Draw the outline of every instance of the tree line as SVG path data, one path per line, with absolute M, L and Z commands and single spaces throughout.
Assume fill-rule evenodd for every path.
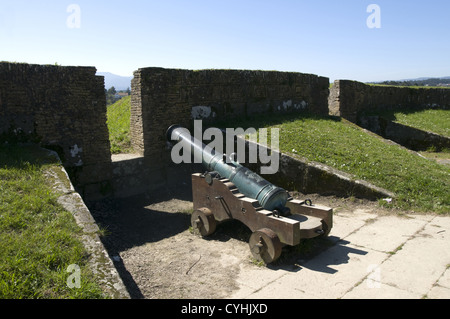
M 123 90 L 117 91 L 113 85 L 112 87 L 107 90 L 106 88 L 105 91 L 107 105 L 109 105 L 113 104 L 122 98 L 116 94 L 121 93 L 127 93 L 129 96 L 131 93 L 131 91 L 129 87 L 128 86 L 127 90 Z
M 386 81 L 378 83 L 377 84 L 387 85 L 394 86 L 432 86 L 436 87 L 441 86 L 445 87 L 450 85 L 450 79 L 442 78 L 428 78 L 430 79 L 418 80 L 396 81 Z

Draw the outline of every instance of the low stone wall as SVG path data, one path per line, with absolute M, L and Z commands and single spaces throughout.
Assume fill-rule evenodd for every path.
M 361 116 L 358 121 L 360 126 L 377 134 L 387 139 L 391 140 L 412 150 L 417 151 L 425 151 L 432 148 L 439 152 L 443 149 L 450 149 L 450 138 L 433 133 L 424 131 L 419 129 L 394 122 L 380 116 Z
M 371 184 L 365 181 L 359 180 L 350 174 L 338 170 L 326 165 L 316 162 L 310 161 L 305 158 L 290 154 L 280 153 L 279 171 L 275 174 L 271 175 L 260 175 L 264 178 L 272 183 L 289 191 L 298 191 L 304 194 L 309 194 L 332 195 L 347 197 L 354 196 L 352 197 L 374 200 L 382 198 L 394 198 L 396 194 Z M 258 161 L 258 163 L 243 165 L 259 173 L 262 163 Z M 245 141 L 246 149 L 246 158 L 249 158 L 248 153 L 250 149 L 255 149 L 255 144 L 251 146 L 253 142 Z M 256 144 L 264 154 L 271 154 L 272 150 L 262 145 Z
M 125 198 L 139 194 L 143 194 L 152 190 L 166 187 L 167 181 L 165 170 L 155 170 L 151 167 L 143 156 L 137 155 L 113 155 L 112 160 L 112 167 L 113 171 L 112 178 L 112 184 L 114 191 L 114 196 L 117 198 Z
M 181 187 L 191 189 L 191 174 L 205 171 L 200 164 L 189 164 L 177 165 L 170 162 L 160 169 L 155 169 L 147 159 L 137 154 L 112 155 L 112 165 L 113 169 L 112 182 L 114 196 L 117 198 L 125 198 L 141 194 Z
M 450 108 L 450 89 L 439 89 L 396 87 L 369 85 L 357 81 L 341 80 L 336 80 L 330 91 L 329 100 L 329 110 L 331 115 L 339 116 L 356 123 L 361 115 L 393 110 L 412 109 L 420 110 L 434 108 L 446 109 Z
M 105 291 L 114 299 L 130 299 L 129 294 L 118 272 L 108 254 L 98 235 L 99 229 L 95 221 L 80 195 L 75 189 L 66 171 L 63 166 L 53 165 L 46 170 L 45 174 L 53 186 L 53 190 L 60 195 L 57 202 L 73 215 L 78 225 L 82 228 L 83 232 L 82 240 L 89 254 L 89 261 L 93 273 L 101 279 L 101 284 Z M 60 161 L 58 154 L 54 151 L 42 150 L 43 155 L 46 153 Z

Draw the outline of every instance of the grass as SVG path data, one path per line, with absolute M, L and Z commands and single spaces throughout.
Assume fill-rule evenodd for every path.
M 110 138 L 111 150 L 112 154 L 127 153 L 132 153 L 132 149 L 131 142 L 129 135 L 130 125 L 130 109 L 131 95 L 122 99 L 111 105 L 107 109 L 107 123 L 109 131 Z
M 313 161 L 319 162 L 352 174 L 358 179 L 364 180 L 395 193 L 398 197 L 388 204 L 381 200 L 382 205 L 408 210 L 427 212 L 450 213 L 450 167 L 438 164 L 433 161 L 422 158 L 417 155 L 395 145 L 387 144 L 381 139 L 344 120 L 331 117 L 281 115 L 256 117 L 251 121 L 227 123 L 221 125 L 233 125 L 230 127 L 280 128 L 280 148 L 282 152 L 301 156 Z
M 72 215 L 61 207 L 57 202 L 57 196 L 48 184 L 43 174 L 44 169 L 50 165 L 57 164 L 41 160 L 26 148 L 18 146 L 12 146 L 0 145 L 0 299 L 84 299 L 105 298 L 103 293 L 95 278 L 90 271 L 87 259 L 87 253 L 81 240 L 82 230 L 76 223 Z M 67 284 L 68 277 L 72 274 L 67 272 L 68 265 L 77 264 L 81 269 L 81 288 L 69 288 Z
M 429 110 L 415 111 L 394 112 L 384 115 L 396 122 L 402 124 L 420 129 L 426 131 L 435 133 L 446 137 L 450 137 L 450 110 L 434 109 L 427 109 Z

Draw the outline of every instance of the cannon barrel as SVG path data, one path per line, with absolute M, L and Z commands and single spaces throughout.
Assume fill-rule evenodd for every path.
M 217 172 L 223 178 L 230 180 L 239 190 L 242 194 L 253 199 L 256 199 L 263 208 L 270 211 L 277 210 L 284 213 L 287 210 L 286 205 L 289 195 L 285 190 L 272 184 L 260 176 L 249 169 L 243 166 L 233 159 L 231 154 L 229 158 L 229 164 L 226 160 L 226 155 L 222 153 L 218 153 L 212 148 L 202 143 L 202 142 L 190 135 L 188 130 L 178 125 L 172 125 L 167 132 L 167 137 L 168 141 L 182 143 L 182 147 L 190 148 L 196 161 L 201 161 L 204 167 L 211 172 Z

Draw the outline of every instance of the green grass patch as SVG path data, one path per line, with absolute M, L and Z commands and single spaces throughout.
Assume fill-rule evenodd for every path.
M 71 214 L 63 209 L 57 202 L 57 196 L 47 183 L 42 171 L 49 165 L 58 165 L 40 159 L 26 147 L 0 145 L 0 299 L 67 299 L 71 298 L 82 299 L 104 298 L 105 297 L 96 279 L 90 271 L 87 259 L 88 255 L 80 238 L 82 231 Z M 81 288 L 69 288 L 66 281 L 70 275 L 67 271 L 68 265 L 77 264 L 81 269 Z
M 122 99 L 111 105 L 107 109 L 107 124 L 109 131 L 111 150 L 112 154 L 127 153 L 132 153 L 132 149 L 131 142 L 129 134 L 130 126 L 130 108 L 131 96 L 122 98 Z
M 388 206 L 408 210 L 427 212 L 450 213 L 450 168 L 420 157 L 398 146 L 385 143 L 382 139 L 367 133 L 355 125 L 337 118 L 330 117 L 282 115 L 267 116 L 257 117 L 250 121 L 245 121 L 228 123 L 224 122 L 219 125 L 223 127 L 262 128 L 280 128 L 280 150 L 285 153 L 297 154 L 310 160 L 322 163 L 353 175 L 358 179 L 364 180 L 395 193 L 398 197 Z
M 385 115 L 390 119 L 401 124 L 417 128 L 426 131 L 435 133 L 446 137 L 450 137 L 450 110 L 434 109 L 427 109 L 429 110 L 415 111 L 411 111 L 393 112 Z

